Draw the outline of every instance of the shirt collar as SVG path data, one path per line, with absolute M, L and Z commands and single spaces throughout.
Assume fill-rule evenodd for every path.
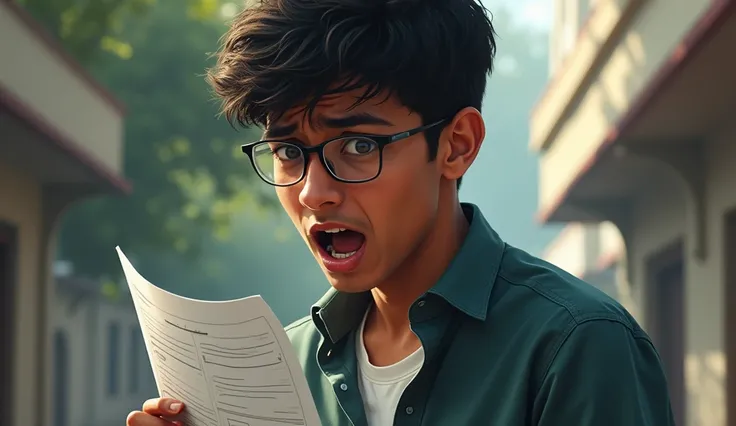
M 491 292 L 497 276 L 505 247 L 504 243 L 488 223 L 477 206 L 469 203 L 462 203 L 463 210 L 470 223 L 469 231 L 460 249 L 441 278 L 428 292 L 442 298 L 456 309 L 471 317 L 481 321 L 486 319 Z M 370 292 L 356 293 L 342 293 L 332 288 L 312 307 L 312 319 L 322 335 L 335 343 L 339 341 L 359 324 L 372 299 Z

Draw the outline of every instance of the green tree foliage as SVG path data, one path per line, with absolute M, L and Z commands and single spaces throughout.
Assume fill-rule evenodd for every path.
M 51 29 L 83 64 L 127 106 L 125 133 L 125 175 L 133 184 L 133 194 L 128 197 L 104 197 L 86 202 L 72 208 L 65 217 L 60 237 L 60 255 L 74 263 L 78 273 L 91 276 L 118 275 L 119 267 L 113 248 L 119 244 L 128 254 L 149 251 L 194 255 L 206 240 L 227 238 L 231 215 L 250 201 L 261 204 L 271 197 L 253 191 L 250 167 L 239 149 L 240 144 L 259 137 L 256 129 L 237 132 L 218 116 L 218 107 L 203 77 L 206 67 L 212 64 L 211 52 L 215 50 L 226 27 L 219 0 L 111 0 L 101 1 L 63 0 L 26 0 L 25 6 Z
M 155 0 L 123 0 L 101 1 L 59 0 L 50 1 L 46 0 L 20 0 L 26 9 L 53 34 L 57 36 L 63 43 L 68 51 L 78 59 L 87 64 L 104 50 L 113 51 L 123 57 L 129 57 L 131 52 L 128 45 L 115 37 L 121 31 L 124 19 L 129 16 L 139 18 L 145 15 Z
M 61 40 L 69 52 L 86 65 L 101 57 L 102 52 L 112 53 L 122 58 L 131 58 L 132 50 L 130 44 L 120 37 L 130 22 L 145 17 L 150 10 L 156 6 L 157 0 L 101 0 L 97 1 L 79 0 L 18 0 L 26 9 L 53 34 Z M 211 18 L 217 14 L 221 5 L 220 0 L 180 0 L 179 7 L 186 9 L 190 17 L 201 19 Z

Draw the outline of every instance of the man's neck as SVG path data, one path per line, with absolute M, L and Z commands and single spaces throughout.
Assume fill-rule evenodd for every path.
M 469 224 L 459 203 L 453 203 L 452 207 L 438 213 L 436 222 L 422 243 L 391 278 L 372 290 L 375 307 L 371 313 L 370 325 L 379 329 L 388 337 L 400 339 L 410 331 L 408 313 L 412 303 L 433 286 L 441 277 L 457 253 L 464 240 L 469 228 Z

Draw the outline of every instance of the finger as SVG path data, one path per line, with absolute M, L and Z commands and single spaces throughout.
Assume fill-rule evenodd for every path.
M 183 408 L 183 404 L 179 401 L 171 398 L 153 398 L 155 399 L 150 399 L 144 402 L 142 410 L 143 412 L 154 416 L 175 415 L 181 412 Z
M 175 424 L 171 422 L 156 416 L 151 415 L 140 411 L 134 411 L 129 414 L 126 420 L 126 426 L 172 426 Z

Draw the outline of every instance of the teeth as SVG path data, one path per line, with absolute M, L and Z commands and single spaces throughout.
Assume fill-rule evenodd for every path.
M 336 233 L 347 230 L 345 229 L 347 228 L 332 228 L 334 229 L 329 229 L 323 231 L 326 233 Z
M 328 245 L 326 249 L 327 252 L 333 257 L 337 259 L 345 259 L 350 257 L 354 255 L 357 251 L 354 251 L 346 253 L 341 253 L 337 252 L 333 249 L 332 245 Z

